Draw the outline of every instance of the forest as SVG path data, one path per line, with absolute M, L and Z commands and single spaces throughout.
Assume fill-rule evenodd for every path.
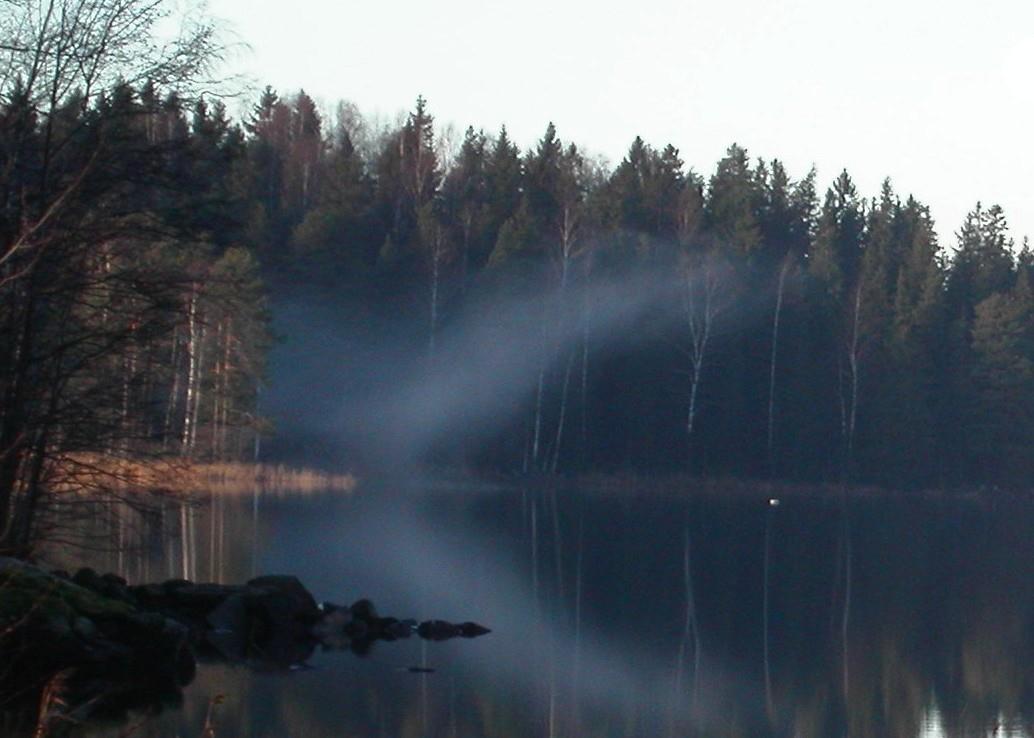
M 233 241 L 247 244 L 261 264 L 274 301 L 312 290 L 340 308 L 343 331 L 388 324 L 403 340 L 406 361 L 435 365 L 439 338 L 477 314 L 492 322 L 494 340 L 538 343 L 536 378 L 487 431 L 474 438 L 440 438 L 425 451 L 433 464 L 502 473 L 620 471 L 810 481 L 853 480 L 898 487 L 1021 486 L 1029 480 L 1034 367 L 1030 248 L 1013 243 L 1001 208 L 976 204 L 949 243 L 941 243 L 926 205 L 896 193 L 888 180 L 873 198 L 861 195 L 845 170 L 822 192 L 814 171 L 792 176 L 778 160 L 756 160 L 735 144 L 707 176 L 686 167 L 674 145 L 655 147 L 637 138 L 614 168 L 560 138 L 552 123 L 532 148 L 522 152 L 503 129 L 493 135 L 469 127 L 462 136 L 437 128 L 424 98 L 398 123 L 376 126 L 347 103 L 325 116 L 303 91 L 283 99 L 267 87 L 236 137 L 234 165 L 223 172 L 241 214 Z M 652 298 L 603 336 L 595 314 L 611 309 L 603 300 L 634 300 L 645 290 Z
M 562 139 L 553 124 L 525 151 L 507 133 L 437 126 L 425 99 L 392 123 L 367 119 L 349 102 L 324 111 L 304 92 L 283 96 L 266 87 L 243 120 L 233 120 L 222 100 L 193 90 L 212 30 L 202 25 L 172 55 L 151 61 L 127 34 L 94 49 L 105 64 L 72 66 L 41 50 L 60 33 L 11 55 L 0 92 L 0 549 L 15 550 L 31 538 L 55 492 L 73 485 L 110 493 L 111 459 L 252 459 L 272 429 L 259 411 L 269 349 L 278 339 L 270 325 L 278 307 L 300 299 L 330 304 L 358 345 L 376 345 L 389 325 L 397 360 L 429 368 L 444 360 L 438 342 L 474 315 L 490 322 L 494 342 L 533 345 L 532 381 L 474 437 L 440 437 L 420 452 L 424 464 L 488 474 L 669 473 L 806 482 L 852 481 L 907 488 L 1028 485 L 1034 436 L 1034 253 L 1011 237 L 1001 208 L 977 204 L 950 239 L 940 239 L 926 205 L 896 192 L 889 180 L 872 197 L 859 192 L 845 170 L 823 192 L 815 172 L 793 173 L 734 144 L 707 175 L 687 166 L 675 145 L 654 146 L 636 137 L 616 166 Z M 372 467 L 357 438 L 344 438 L 339 467 Z M 638 304 L 615 322 L 598 319 L 624 301 Z

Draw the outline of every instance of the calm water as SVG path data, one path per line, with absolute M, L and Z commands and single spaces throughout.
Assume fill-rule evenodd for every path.
M 378 644 L 366 659 L 339 652 L 314 654 L 311 669 L 280 675 L 223 666 L 202 667 L 182 706 L 144 724 L 134 736 L 200 736 L 211 698 L 226 696 L 213 713 L 217 736 L 517 737 L 522 736 L 1017 736 L 1034 734 L 1034 507 L 1012 503 L 854 501 L 846 513 L 839 502 L 740 500 L 507 491 L 423 490 L 405 494 L 373 490 L 350 495 L 222 498 L 184 518 L 169 510 L 164 525 L 185 532 L 182 540 L 154 544 L 147 555 L 127 555 L 100 562 L 137 580 L 179 576 L 228 582 L 242 582 L 257 573 L 296 573 L 318 599 L 347 603 L 368 596 L 385 615 L 484 622 L 494 633 L 478 640 L 425 644 L 418 640 Z M 413 664 L 434 668 L 433 674 L 408 673 Z

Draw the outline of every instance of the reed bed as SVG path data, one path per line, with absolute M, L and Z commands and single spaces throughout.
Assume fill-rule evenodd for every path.
M 282 465 L 254 464 L 221 462 L 192 465 L 184 479 L 189 492 L 206 492 L 232 494 L 249 494 L 257 490 L 273 494 L 334 492 L 353 492 L 357 485 L 357 480 L 352 474 L 335 474 L 307 468 L 294 468 Z
M 290 467 L 282 464 L 223 462 L 202 462 L 179 459 L 131 459 L 79 454 L 66 456 L 60 460 L 51 478 L 53 488 L 61 491 L 154 492 L 188 495 L 206 494 L 237 495 L 251 494 L 257 491 L 266 494 L 310 494 L 330 491 L 348 493 L 355 490 L 358 480 L 351 474 L 330 473 L 314 469 Z

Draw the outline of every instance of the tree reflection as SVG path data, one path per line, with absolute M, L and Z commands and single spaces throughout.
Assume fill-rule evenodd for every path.
M 359 667 L 324 658 L 320 669 L 277 680 L 219 666 L 202 668 L 182 711 L 159 720 L 151 735 L 198 734 L 210 696 L 228 695 L 215 717 L 235 736 L 458 736 L 484 738 L 527 736 L 765 736 L 793 738 L 907 738 L 1030 735 L 1034 717 L 1034 594 L 1029 585 L 1034 573 L 1034 509 L 1024 505 L 853 499 L 846 510 L 836 500 L 826 504 L 785 499 L 776 511 L 763 500 L 695 497 L 689 510 L 686 499 L 607 498 L 588 493 L 526 490 L 524 495 L 413 502 L 430 540 L 455 539 L 459 557 L 478 561 L 479 597 L 499 598 L 497 564 L 510 573 L 518 590 L 493 607 L 526 609 L 469 653 L 431 644 L 424 654 L 397 646 L 397 660 L 379 654 Z M 198 509 L 171 509 L 147 522 L 123 527 L 122 537 L 141 545 L 107 561 L 133 578 L 196 570 L 219 581 L 243 581 L 269 564 L 255 559 L 289 543 L 277 536 L 312 537 L 312 529 L 278 525 L 315 502 L 265 503 L 242 498 L 218 500 Z M 361 535 L 366 518 L 345 505 L 339 526 L 311 545 L 338 546 L 338 559 L 294 561 L 302 578 L 317 577 L 329 563 L 359 556 L 379 572 L 398 540 L 386 535 Z M 405 674 L 399 663 L 436 667 L 434 674 Z M 409 587 L 439 589 L 449 584 L 413 579 Z M 175 529 L 172 539 L 157 534 L 162 523 Z M 389 521 L 396 501 L 382 505 Z

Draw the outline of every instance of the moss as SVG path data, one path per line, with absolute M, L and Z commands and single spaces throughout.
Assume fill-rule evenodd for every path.
M 101 596 L 87 589 L 37 570 L 27 569 L 8 569 L 0 571 L 0 622 L 9 624 L 31 614 L 53 621 L 61 620 L 71 622 L 77 615 L 92 618 L 124 615 L 134 612 L 133 608 L 126 603 Z

